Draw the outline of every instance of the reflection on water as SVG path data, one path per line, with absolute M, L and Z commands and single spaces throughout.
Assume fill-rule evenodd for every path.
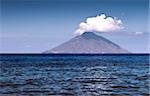
M 104 96 L 149 96 L 149 84 L 150 78 L 149 68 L 148 55 L 104 55 L 83 56 L 77 55 L 79 56 L 71 55 L 54 55 L 56 56 L 50 55 L 14 55 L 16 56 L 8 55 L 2 55 L 0 58 L 0 64 L 1 68 L 0 73 L 0 96 L 8 96 L 12 95 L 17 96 L 46 96 L 46 95 L 51 96 Z

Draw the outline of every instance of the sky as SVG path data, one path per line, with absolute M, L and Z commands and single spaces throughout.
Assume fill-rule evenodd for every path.
M 44 51 L 55 47 L 61 44 L 74 37 L 74 32 L 78 29 L 81 22 L 85 22 L 87 18 L 96 16 L 101 14 L 105 14 L 107 16 L 119 18 L 122 22 L 123 29 L 118 32 L 102 33 L 95 33 L 101 35 L 133 53 L 148 53 L 148 48 L 150 48 L 148 44 L 149 28 L 148 29 L 149 12 L 148 14 L 149 8 L 149 0 L 1 0 L 0 5 L 0 53 L 40 53 Z

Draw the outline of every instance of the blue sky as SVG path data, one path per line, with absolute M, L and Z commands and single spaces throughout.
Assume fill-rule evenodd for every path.
M 148 0 L 1 0 L 1 23 L 0 21 L 1 29 L 0 39 L 1 41 L 1 48 L 0 53 L 40 53 L 48 49 L 50 49 L 74 37 L 73 33 L 78 27 L 79 23 L 83 21 L 88 17 L 95 16 L 99 14 L 104 13 L 108 16 L 114 16 L 122 20 L 124 28 L 120 33 L 109 33 L 97 34 L 103 36 L 116 43 L 122 47 L 134 53 L 148 53 L 148 14 L 149 4 Z M 135 34 L 139 32 L 143 34 Z

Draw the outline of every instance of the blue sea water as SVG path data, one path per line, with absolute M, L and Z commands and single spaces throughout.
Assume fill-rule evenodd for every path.
M 149 55 L 49 55 L 45 54 L 43 55 L 0 55 L 0 96 L 149 96 L 149 89 L 150 85 L 149 84 L 150 80 L 149 65 Z

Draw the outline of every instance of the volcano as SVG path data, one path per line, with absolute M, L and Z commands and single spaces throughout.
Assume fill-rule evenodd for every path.
M 50 50 L 43 52 L 46 53 L 53 53 L 57 54 L 58 53 L 63 54 L 67 53 L 72 54 L 104 54 L 107 53 L 105 54 L 117 53 L 115 54 L 124 53 L 129 53 L 128 51 L 122 48 L 118 45 L 103 37 L 95 34 L 96 33 L 90 32 L 86 32 L 81 35 L 77 36 L 66 42 Z

